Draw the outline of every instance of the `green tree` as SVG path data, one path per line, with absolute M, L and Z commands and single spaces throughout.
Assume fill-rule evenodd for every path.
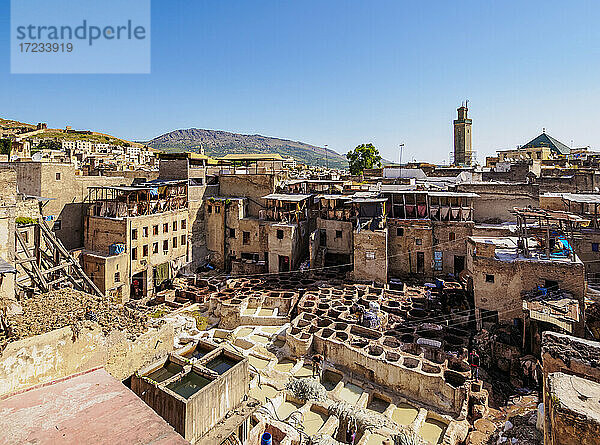
M 368 144 L 362 144 L 358 146 L 352 151 L 348 152 L 346 156 L 349 162 L 350 173 L 353 175 L 357 175 L 362 174 L 364 170 L 381 166 L 381 157 L 378 151 L 371 142 Z
M 59 142 L 54 140 L 43 140 L 35 147 L 35 151 L 39 151 L 44 149 L 55 150 L 61 150 L 63 145 Z
M 10 139 L 0 139 L 0 154 L 10 155 L 11 152 L 12 142 Z

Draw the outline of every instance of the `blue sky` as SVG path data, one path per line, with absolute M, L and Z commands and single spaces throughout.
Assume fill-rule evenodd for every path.
M 480 160 L 497 150 L 523 144 L 546 128 L 547 132 L 568 145 L 600 147 L 600 56 L 600 2 L 528 1 L 429 1 L 425 2 L 332 0 L 274 1 L 152 1 L 152 74 L 104 75 L 10 75 L 9 1 L 0 0 L 0 41 L 0 116 L 31 122 L 46 121 L 52 127 L 88 128 L 135 140 L 147 139 L 174 129 L 194 127 L 282 137 L 330 147 L 344 153 L 362 142 L 373 142 L 387 159 L 397 160 L 398 144 L 405 143 L 404 159 L 447 161 L 452 147 L 452 120 L 460 103 L 468 97 L 473 125 L 473 144 Z

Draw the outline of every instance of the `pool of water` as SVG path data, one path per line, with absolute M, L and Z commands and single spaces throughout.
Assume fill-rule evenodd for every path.
M 294 402 L 286 401 L 285 401 L 278 407 L 277 412 L 277 414 L 281 420 L 286 419 L 291 413 L 295 411 L 301 407 L 301 405 Z
M 207 385 L 212 381 L 192 371 L 176 381 L 169 384 L 167 387 L 168 388 L 186 399 L 190 398 L 194 394 Z
M 296 363 L 295 361 L 288 359 L 282 359 L 282 360 L 275 364 L 274 367 L 275 370 L 285 373 L 289 373 L 293 367 Z
M 372 399 L 367 406 L 367 410 L 368 409 L 375 411 L 379 413 L 383 413 L 387 408 L 390 404 L 388 402 L 378 397 L 373 397 Z
M 366 445 L 381 445 L 383 442 L 387 437 L 376 433 L 370 435 L 366 443 Z
M 272 316 L 274 313 L 274 309 L 262 308 L 261 308 L 258 314 L 260 316 Z
M 442 442 L 445 431 L 447 427 L 445 423 L 431 418 L 427 418 L 421 429 L 419 433 L 421 437 L 432 444 L 438 444 Z
M 233 367 L 238 361 L 228 357 L 222 353 L 208 362 L 205 366 L 209 369 L 213 370 L 219 374 L 222 374 Z
M 397 405 L 392 414 L 392 418 L 397 424 L 402 425 L 408 425 L 412 423 L 415 419 L 418 413 L 417 409 L 411 405 L 404 403 L 402 403 Z
M 182 366 L 172 362 L 168 362 L 160 368 L 147 375 L 148 378 L 159 383 L 164 381 L 172 377 L 177 374 L 183 370 Z
M 249 357 L 249 363 L 255 367 L 256 369 L 261 370 L 265 368 L 269 362 L 269 360 L 258 357 L 251 355 Z
M 346 383 L 340 392 L 340 397 L 345 401 L 353 405 L 357 403 L 364 390 L 360 387 L 354 384 L 350 383 Z
M 244 337 L 252 333 L 253 329 L 254 328 L 242 328 L 237 332 L 236 337 Z
M 302 378 L 303 377 L 312 377 L 313 374 L 311 365 L 303 365 L 302 367 L 298 369 L 294 375 L 296 377 Z
M 327 390 L 328 391 L 332 391 L 336 386 L 342 379 L 341 375 L 330 371 L 326 369 L 323 373 L 322 380 L 322 384 Z
M 198 359 L 203 357 L 207 354 L 213 350 L 214 349 L 203 345 L 198 344 L 195 349 L 191 351 L 192 352 L 185 355 L 185 356 L 189 358 L 194 358 Z
M 324 414 L 311 410 L 304 414 L 304 420 L 303 424 L 305 429 L 305 431 L 308 435 L 312 435 L 316 434 L 323 425 L 324 425 L 328 418 L 328 416 Z
M 266 398 L 272 399 L 276 397 L 279 393 L 275 388 L 269 385 L 264 384 L 260 387 L 258 386 L 253 388 L 249 390 L 249 395 L 264 404 L 266 402 Z

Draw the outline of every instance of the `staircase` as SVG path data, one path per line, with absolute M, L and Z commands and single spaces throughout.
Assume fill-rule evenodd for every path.
M 16 283 L 18 287 L 26 291 L 34 291 L 45 292 L 65 287 L 69 287 L 98 296 L 103 297 L 102 293 L 90 278 L 86 275 L 78 261 L 72 256 L 62 243 L 48 227 L 42 219 L 39 223 L 35 223 L 17 226 L 15 232 L 15 262 L 18 273 L 18 277 Z M 30 234 L 33 234 L 33 240 L 28 239 Z

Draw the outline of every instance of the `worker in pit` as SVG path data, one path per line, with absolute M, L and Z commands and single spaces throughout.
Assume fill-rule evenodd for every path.
M 319 354 L 315 354 L 312 358 L 312 368 L 313 378 L 318 377 L 319 382 L 321 379 L 321 374 L 323 366 L 324 361 L 324 357 L 323 356 Z
M 478 382 L 478 377 L 480 362 L 480 358 L 476 350 L 474 350 L 476 349 L 472 350 L 469 357 L 469 361 L 471 368 L 471 378 Z

